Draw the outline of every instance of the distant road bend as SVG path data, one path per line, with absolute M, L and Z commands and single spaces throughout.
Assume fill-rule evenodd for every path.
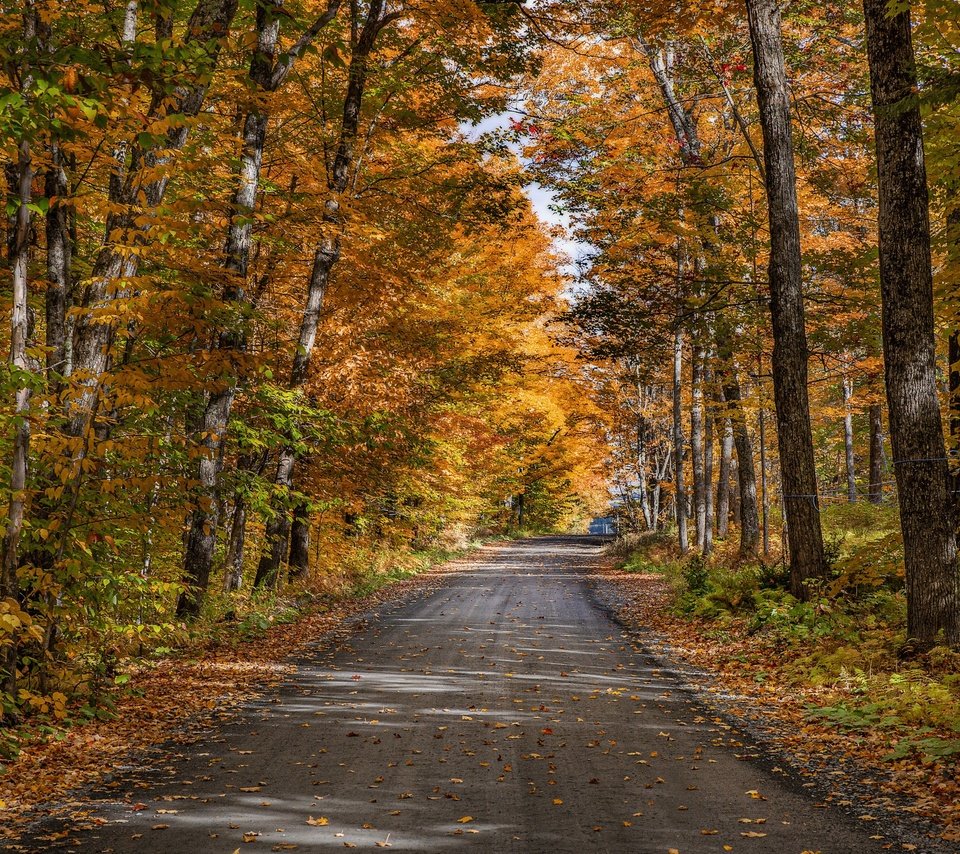
M 587 576 L 601 554 L 597 538 L 552 537 L 487 548 L 434 593 L 386 610 L 379 620 L 336 647 L 305 654 L 296 673 L 278 692 L 249 704 L 236 720 L 149 766 L 120 773 L 120 786 L 92 793 L 91 807 L 108 823 L 32 849 L 95 852 L 174 852 L 341 851 L 345 848 L 409 851 L 570 852 L 753 852 L 858 854 L 882 849 L 842 813 L 817 807 L 801 787 L 759 763 L 738 759 L 728 736 L 649 655 L 637 650 L 594 598 Z

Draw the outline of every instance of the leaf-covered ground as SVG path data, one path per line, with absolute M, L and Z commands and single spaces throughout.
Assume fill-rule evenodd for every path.
M 854 703 L 852 691 L 847 695 L 841 682 L 822 687 L 802 683 L 790 666 L 799 653 L 772 647 L 742 627 L 716 631 L 709 621 L 678 616 L 670 609 L 675 598 L 668 578 L 656 572 L 636 573 L 619 570 L 611 563 L 597 578 L 601 586 L 613 588 L 618 615 L 624 624 L 643 633 L 646 641 L 658 646 L 671 659 L 692 665 L 698 689 L 713 694 L 720 709 L 742 720 L 749 730 L 785 753 L 800 771 L 821 783 L 828 777 L 831 790 L 823 800 L 847 806 L 856 804 L 864 823 L 903 814 L 931 823 L 930 836 L 960 843 L 960 770 L 955 756 L 937 758 L 914 751 L 896 761 L 888 758 L 904 734 L 884 725 L 872 725 L 865 717 L 856 728 L 830 725 L 815 713 L 817 708 L 841 706 L 846 698 Z M 949 739 L 952 733 L 932 731 L 923 734 L 929 739 Z

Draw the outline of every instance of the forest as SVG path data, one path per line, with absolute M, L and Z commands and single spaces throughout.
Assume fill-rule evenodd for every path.
M 868 0 L 851 4 L 734 0 L 692 4 L 601 0 L 20 0 L 0 3 L 0 125 L 6 205 L 3 261 L 4 367 L 0 376 L 0 755 L 88 720 L 107 720 L 143 669 L 211 642 L 231 644 L 407 578 L 483 542 L 586 529 L 592 517 L 614 517 L 620 538 L 607 551 L 629 577 L 653 573 L 669 581 L 668 611 L 697 639 L 724 637 L 767 656 L 834 655 L 808 665 L 801 681 L 858 680 L 860 699 L 929 734 L 921 746 L 938 763 L 960 755 L 960 321 L 960 15 L 954 0 Z M 835 705 L 834 722 L 849 725 L 852 705 Z

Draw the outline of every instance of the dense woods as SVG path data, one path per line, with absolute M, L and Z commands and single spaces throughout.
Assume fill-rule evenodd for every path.
M 674 529 L 681 554 L 695 549 L 706 557 L 738 527 L 739 561 L 789 566 L 791 593 L 800 600 L 876 585 L 899 590 L 906 565 L 907 637 L 913 650 L 957 641 L 958 579 L 955 550 L 955 447 L 945 443 L 943 426 L 955 406 L 953 292 L 955 227 L 957 16 L 949 3 L 912 8 L 879 0 L 860 9 L 753 1 L 664 12 L 629 3 L 595 4 L 584 18 L 595 34 L 547 51 L 521 130 L 534 174 L 573 211 L 579 237 L 590 247 L 585 293 L 572 308 L 586 352 L 604 366 L 600 398 L 611 420 L 612 476 L 624 523 L 634 531 Z M 837 505 L 867 503 L 856 522 Z M 851 524 L 872 542 L 847 542 Z M 848 566 L 857 581 L 836 585 Z
M 960 644 L 956 495 L 960 489 L 960 347 L 955 304 L 960 268 L 960 23 L 952 0 L 888 4 L 737 3 L 681 4 L 351 0 L 23 0 L 2 5 L 0 122 L 6 193 L 4 310 L 10 321 L 0 398 L 3 506 L 0 660 L 4 716 L 13 722 L 33 710 L 64 718 L 74 700 L 88 707 L 118 678 L 117 662 L 179 645 L 216 623 L 241 626 L 288 604 L 342 592 L 481 535 L 580 529 L 612 501 L 621 531 L 675 542 L 678 561 L 734 577 L 746 567 L 800 604 L 884 594 L 886 625 L 903 657 Z M 547 190 L 581 256 L 571 265 L 524 191 L 533 182 Z
M 531 212 L 515 157 L 467 136 L 470 125 L 499 110 L 530 64 L 514 10 L 458 3 L 420 8 L 358 3 L 48 2 L 4 7 L 2 113 L 8 205 L 9 365 L 4 375 L 3 699 L 7 713 L 101 690 L 119 657 L 176 644 L 191 621 L 248 612 L 251 590 L 262 609 L 279 587 L 322 592 L 414 552 L 454 547 L 476 531 L 564 527 L 581 516 L 599 485 L 595 413 L 574 350 L 556 342 L 565 284 L 547 234 Z

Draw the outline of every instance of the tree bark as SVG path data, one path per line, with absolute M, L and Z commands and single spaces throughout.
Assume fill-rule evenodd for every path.
M 704 373 L 705 369 L 703 348 L 695 345 L 692 349 L 691 360 L 691 388 L 692 400 L 690 417 L 691 457 L 693 472 L 693 497 L 696 541 L 697 547 L 702 554 L 704 550 L 707 525 L 707 508 L 705 470 L 704 403 Z
M 766 414 L 762 406 L 758 414 L 759 432 L 761 484 L 761 507 L 762 549 L 765 557 L 770 554 L 769 520 L 770 500 L 768 477 L 768 464 L 766 446 Z
M 928 192 L 909 7 L 891 16 L 887 0 L 864 0 L 868 55 L 875 126 L 879 204 L 879 234 L 883 343 L 890 432 L 899 497 L 906 575 L 908 639 L 925 648 L 934 644 L 942 637 L 949 645 L 960 645 L 960 594 L 953 506 L 937 386 Z
M 17 204 L 10 241 L 10 265 L 12 292 L 9 364 L 26 382 L 15 392 L 12 451 L 7 518 L 0 553 L 0 599 L 19 600 L 19 586 L 18 571 L 26 498 L 31 430 L 29 418 L 32 387 L 30 381 L 33 367 L 28 352 L 30 342 L 28 265 L 30 245 L 33 168 L 31 145 L 26 137 L 18 144 L 14 187 L 10 188 Z M 0 686 L 4 693 L 16 698 L 18 659 L 18 639 L 15 634 L 2 652 L 0 671 Z M 25 45 L 30 45 L 37 33 L 37 14 L 32 0 L 27 1 L 22 16 L 22 28 Z M 32 83 L 31 65 L 26 59 L 21 69 L 21 91 L 28 98 Z
M 230 368 L 209 394 L 201 421 L 197 443 L 202 450 L 198 465 L 199 492 L 193 509 L 184 557 L 184 589 L 177 606 L 177 616 L 196 616 L 209 583 L 213 564 L 219 518 L 220 476 L 229 419 L 236 393 L 236 383 Z M 250 242 L 268 121 L 267 114 L 257 105 L 246 114 L 243 127 L 242 146 L 226 240 L 224 266 L 233 276 L 223 295 L 224 303 L 239 305 L 245 298 Z M 278 45 L 280 19 L 279 6 L 275 3 L 258 4 L 256 18 L 257 42 L 251 58 L 249 78 L 261 93 L 267 91 Z M 246 336 L 242 328 L 233 328 L 241 320 L 233 320 L 218 335 L 218 351 L 229 358 L 244 348 Z
M 647 455 L 647 429 L 645 416 L 638 413 L 636 426 L 637 436 L 636 462 L 637 480 L 641 512 L 647 531 L 655 531 L 650 503 L 647 466 L 648 462 Z
M 70 302 L 72 246 L 69 223 L 68 195 L 69 191 L 63 155 L 58 142 L 53 142 L 50 147 L 51 164 L 45 173 L 45 191 L 49 204 L 45 222 L 47 281 L 45 297 L 46 343 L 46 364 L 48 387 L 55 393 L 61 385 L 59 378 L 66 373 L 67 357 L 66 315 Z
M 729 534 L 731 472 L 734 441 L 732 423 L 729 415 L 725 415 L 721 420 L 723 427 L 723 433 L 721 441 L 721 454 L 718 478 L 716 507 L 717 519 L 717 537 L 724 540 Z
M 847 494 L 849 503 L 855 503 L 857 499 L 855 471 L 853 416 L 851 405 L 853 393 L 853 383 L 851 379 L 844 377 L 842 384 L 844 411 L 844 435 L 845 465 L 847 485 Z
M 744 555 L 751 555 L 756 553 L 759 541 L 759 526 L 756 477 L 753 455 L 753 445 L 742 404 L 740 386 L 734 368 L 726 369 L 723 378 L 723 391 L 729 410 L 737 459 L 737 469 L 739 489 L 740 553 Z
M 684 480 L 684 443 L 682 416 L 683 336 L 682 331 L 676 330 L 674 337 L 673 385 L 672 398 L 673 424 L 673 447 L 675 498 L 674 505 L 680 551 L 685 555 L 689 549 L 687 523 L 686 490 Z
M 960 500 L 960 329 L 954 328 L 948 337 L 948 412 L 950 443 L 949 451 L 950 479 L 950 493 L 955 504 Z M 947 239 L 958 239 L 950 234 Z M 952 217 L 948 217 L 948 223 Z
M 224 592 L 229 593 L 238 591 L 242 588 L 247 513 L 246 498 L 239 493 L 234 496 L 234 503 L 230 534 L 225 566 L 224 583 Z
M 769 267 L 773 345 L 772 367 L 779 447 L 791 557 L 791 592 L 799 598 L 807 598 L 807 582 L 827 575 L 819 510 L 808 395 L 808 352 L 805 328 L 800 231 L 792 134 L 791 106 L 782 42 L 779 0 L 746 0 L 754 55 L 755 82 L 764 142 L 765 175 L 771 244 Z
M 294 472 L 297 453 L 292 443 L 281 448 L 274 483 L 278 493 L 271 503 L 272 516 L 267 525 L 265 534 L 266 544 L 259 561 L 254 586 L 271 585 L 277 580 L 283 557 L 287 553 L 291 524 L 291 509 L 288 505 L 289 496 L 294 486 Z M 314 346 L 320 314 L 330 274 L 340 255 L 340 242 L 338 232 L 332 232 L 322 240 L 315 254 L 306 304 L 302 317 L 297 349 L 291 370 L 290 387 L 296 389 L 305 383 Z M 309 540 L 303 552 L 309 558 Z M 304 533 L 309 539 L 309 525 Z
M 656 465 L 654 477 L 654 484 L 652 492 L 651 513 L 654 524 L 653 531 L 659 531 L 661 526 L 660 520 L 662 500 L 662 484 L 664 483 L 672 461 L 673 455 L 669 447 L 661 454 L 656 454 Z
M 309 508 L 302 502 L 295 505 L 290 533 L 289 570 L 292 579 L 303 575 L 309 567 L 310 529 L 310 517 Z
M 960 318 L 955 301 L 951 301 L 952 313 L 948 320 L 950 329 L 948 340 L 948 413 L 950 442 L 948 453 L 951 477 L 950 486 L 950 493 L 955 504 L 960 500 Z M 944 237 L 947 247 L 947 266 L 952 272 L 952 276 L 956 277 L 960 268 L 960 180 L 954 179 L 948 186 L 945 216 L 946 227 Z
M 291 370 L 290 387 L 294 389 L 302 387 L 306 381 L 314 348 L 319 318 L 331 274 L 341 255 L 341 236 L 344 225 L 341 207 L 341 197 L 347 189 L 355 158 L 355 147 L 358 134 L 370 58 L 378 35 L 397 13 L 384 13 L 385 0 L 372 0 L 353 44 L 337 148 L 328 178 L 329 193 L 324 205 L 323 232 L 315 250 L 305 306 L 301 319 L 298 343 Z M 265 548 L 261 555 L 255 582 L 256 587 L 273 584 L 279 576 L 280 566 L 289 541 L 291 521 L 290 494 L 293 490 L 296 449 L 289 443 L 281 452 L 275 480 L 275 497 L 271 503 L 272 517 L 267 527 Z
M 713 495 L 714 443 L 714 432 L 715 416 L 713 406 L 707 406 L 705 415 L 704 436 L 703 491 L 704 502 L 702 555 L 707 558 L 713 551 L 713 540 L 714 518 Z M 711 372 L 708 367 L 705 377 L 706 385 L 710 384 L 712 380 Z
M 192 516 L 190 535 L 184 561 L 184 575 L 187 591 L 178 603 L 178 615 L 194 615 L 208 584 L 213 563 L 218 521 L 216 508 L 219 493 L 221 464 L 231 410 L 236 394 L 236 377 L 224 377 L 221 387 L 210 394 L 201 425 L 205 455 L 199 460 L 200 501 Z M 224 302 L 240 305 L 245 299 L 251 236 L 268 124 L 268 112 L 258 103 L 254 103 L 244 119 L 242 148 L 230 222 L 227 234 L 224 266 L 234 277 L 224 294 Z M 256 18 L 257 42 L 252 54 L 248 76 L 261 95 L 274 92 L 285 80 L 297 55 L 288 51 L 278 60 L 280 22 L 285 13 L 282 0 L 273 0 L 258 5 Z M 301 51 L 336 15 L 340 0 L 331 0 L 327 9 L 296 43 Z M 244 349 L 246 336 L 242 329 L 226 329 L 219 335 L 218 350 L 227 355 Z M 285 547 L 285 541 L 276 544 L 268 526 L 268 548 Z M 292 460 L 289 464 L 288 480 L 292 473 Z M 261 580 L 259 568 L 255 585 Z

